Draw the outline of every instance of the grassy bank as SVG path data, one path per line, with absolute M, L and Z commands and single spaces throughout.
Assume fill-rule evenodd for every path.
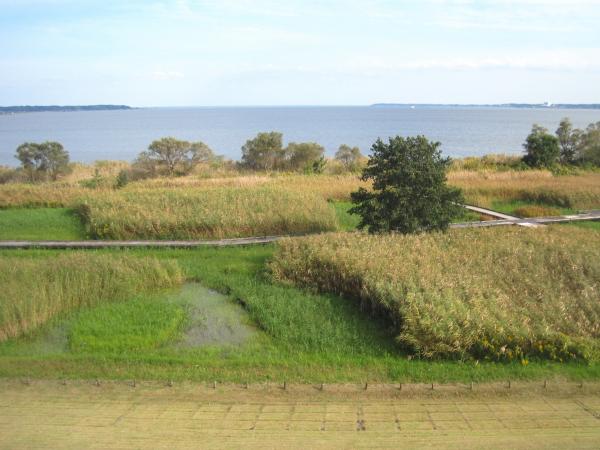
M 84 228 L 79 218 L 74 214 L 73 210 L 65 208 L 19 208 L 17 209 L 0 209 L 0 240 L 9 240 L 13 239 L 24 240 L 80 240 L 86 237 Z
M 426 357 L 470 357 L 500 360 L 526 360 L 534 356 L 559 360 L 597 358 L 597 339 L 600 335 L 598 293 L 600 286 L 600 260 L 596 257 L 600 243 L 600 234 L 573 228 L 568 233 L 561 227 L 541 230 L 517 229 L 454 230 L 445 234 L 372 236 L 363 234 L 329 234 L 281 241 L 271 268 L 277 279 L 357 299 L 367 309 L 381 313 L 394 324 L 398 341 L 407 350 Z
M 33 330 L 56 317 L 84 307 L 93 307 L 107 302 L 124 301 L 138 294 L 172 286 L 181 281 L 181 273 L 173 262 L 161 262 L 151 258 L 137 258 L 79 253 L 71 253 L 49 258 L 16 257 L 9 253 L 1 256 L 0 265 L 0 341 L 20 336 Z

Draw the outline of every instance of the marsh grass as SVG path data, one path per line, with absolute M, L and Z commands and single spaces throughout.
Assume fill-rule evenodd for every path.
M 384 314 L 395 324 L 398 342 L 406 349 L 424 357 L 483 358 L 498 360 L 526 360 L 532 356 L 556 360 L 589 359 L 597 358 L 597 340 L 600 336 L 600 261 L 598 257 L 600 234 L 574 228 L 565 233 L 565 228 L 525 229 L 453 230 L 445 234 L 401 235 L 332 234 L 281 240 L 270 267 L 276 280 L 355 298 L 364 308 Z
M 561 208 L 582 209 L 591 209 L 600 207 L 600 173 L 590 172 L 574 175 L 554 176 L 550 171 L 529 170 L 524 171 L 489 172 L 469 171 L 460 171 L 450 172 L 448 178 L 449 184 L 462 189 L 467 203 L 485 207 L 492 207 L 493 202 L 505 202 L 520 201 Z
M 175 262 L 161 261 L 151 258 L 135 258 L 124 256 L 114 256 L 76 252 L 45 259 L 3 256 L 0 261 L 0 341 L 26 334 L 56 317 L 84 307 L 92 307 L 108 302 L 117 302 L 126 300 L 139 294 L 173 286 L 181 282 L 181 273 Z
M 92 237 L 102 239 L 213 239 L 252 236 L 310 233 L 337 229 L 337 223 L 335 213 L 324 199 L 314 194 L 269 187 L 227 188 L 217 187 L 204 190 L 189 188 L 119 191 L 100 196 L 90 196 L 82 200 L 79 211 Z

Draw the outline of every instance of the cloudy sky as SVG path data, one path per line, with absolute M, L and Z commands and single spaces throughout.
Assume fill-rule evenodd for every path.
M 490 103 L 513 102 L 600 103 L 600 0 L 288 0 L 98 0 L 0 0 L 0 105 L 123 103 L 138 106 L 236 105 L 355 105 L 379 102 L 425 103 Z

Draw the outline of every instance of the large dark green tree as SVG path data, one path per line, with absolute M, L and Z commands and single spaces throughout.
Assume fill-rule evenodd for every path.
M 349 211 L 362 217 L 358 228 L 367 228 L 369 232 L 384 232 L 395 231 L 406 233 L 446 229 L 454 217 L 458 216 L 463 212 L 460 204 L 463 200 L 459 189 L 448 186 L 446 182 L 446 172 L 451 159 L 442 157 L 439 142 L 431 142 L 424 136 L 402 138 L 397 136 L 389 139 L 387 143 L 378 138 L 371 148 L 372 154 L 360 178 L 365 181 L 372 181 L 372 191 L 361 188 L 352 194 L 352 200 L 355 206 Z
M 43 181 L 48 179 L 55 180 L 61 175 L 69 172 L 69 154 L 60 143 L 47 141 L 42 143 L 24 143 L 17 148 L 15 157 L 19 159 L 24 170 L 28 175 L 31 181 Z

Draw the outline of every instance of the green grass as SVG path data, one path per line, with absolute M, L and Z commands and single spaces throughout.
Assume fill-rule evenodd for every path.
M 0 240 L 76 240 L 85 239 L 85 232 L 82 223 L 72 210 L 65 208 L 46 208 L 28 209 L 20 208 L 18 209 L 0 209 Z
M 109 342 L 110 330 L 117 329 L 127 335 L 127 325 L 136 322 L 129 313 L 117 314 L 109 322 L 102 319 L 105 309 L 92 309 L 68 320 L 48 324 L 29 336 L 0 344 L 0 376 L 11 376 L 83 378 L 183 380 L 243 382 L 247 381 L 346 382 L 378 381 L 429 382 L 455 382 L 555 378 L 579 380 L 586 379 L 600 379 L 600 364 L 556 363 L 532 360 L 528 365 L 512 363 L 411 360 L 399 351 L 387 323 L 362 311 L 357 303 L 339 296 L 314 294 L 293 287 L 274 285 L 265 274 L 265 263 L 273 256 L 274 246 L 235 248 L 101 250 L 88 253 L 110 255 L 151 256 L 163 260 L 176 259 L 188 279 L 201 281 L 203 285 L 221 291 L 246 308 L 251 319 L 263 331 L 261 341 L 240 348 L 176 349 L 168 345 L 144 345 L 142 349 L 122 348 L 116 354 L 113 348 L 104 344 L 86 352 L 75 352 L 69 348 L 44 344 L 62 331 L 68 336 L 70 327 L 86 330 L 97 328 L 96 335 Z M 35 258 L 45 262 L 60 252 L 39 250 L 23 251 L 0 251 L 0 258 Z M 76 324 L 79 316 L 89 325 Z M 157 301 L 150 297 L 133 302 Z M 125 310 L 129 310 L 129 303 L 120 303 Z M 132 304 L 131 311 L 136 310 L 138 304 Z
M 340 231 L 351 231 L 356 230 L 358 225 L 360 221 L 360 216 L 354 214 L 350 214 L 349 211 L 353 206 L 352 202 L 346 201 L 332 201 L 331 204 L 335 211 L 338 222 L 338 227 Z
M 104 304 L 81 313 L 71 328 L 68 337 L 70 349 L 74 352 L 98 354 L 129 353 L 158 348 L 175 339 L 182 327 L 185 319 L 185 312 L 182 306 L 166 301 L 160 298 L 147 298 L 139 297 L 126 302 L 113 304 Z

